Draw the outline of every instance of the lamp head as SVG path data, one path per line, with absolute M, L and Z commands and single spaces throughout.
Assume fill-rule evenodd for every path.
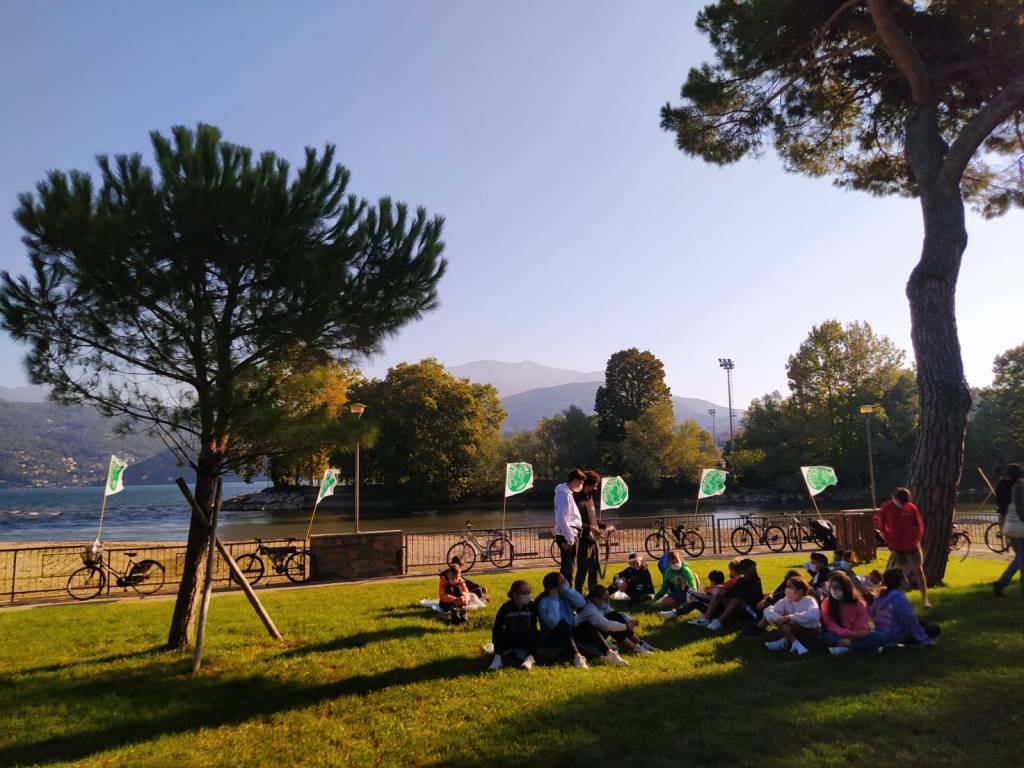
M 858 408 L 861 414 L 869 414 L 873 413 L 875 409 L 875 405 L 862 405 Z
M 362 415 L 366 409 L 366 405 L 359 403 L 352 403 L 350 406 L 350 412 L 358 416 Z

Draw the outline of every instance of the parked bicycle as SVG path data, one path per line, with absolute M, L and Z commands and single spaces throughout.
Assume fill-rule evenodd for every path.
M 986 529 L 984 533 L 984 540 L 987 547 L 992 551 L 1000 554 L 1009 550 L 1010 546 L 1010 541 L 1002 534 L 1002 525 L 998 522 L 992 522 Z
M 830 522 L 822 520 L 810 520 L 808 525 L 799 517 L 793 517 L 786 531 L 786 539 L 790 549 L 794 551 L 802 550 L 805 543 L 813 545 L 814 549 L 834 550 L 837 545 L 834 533 Z
M 244 554 L 236 559 L 236 564 L 250 585 L 256 585 L 266 573 L 267 565 L 264 558 L 269 560 L 274 574 L 286 576 L 291 582 L 300 583 L 307 581 L 312 577 L 313 567 L 312 555 L 305 547 L 292 544 L 295 538 L 288 538 L 285 546 L 267 546 L 262 539 L 256 538 L 257 552 Z M 237 582 L 233 574 L 230 581 Z
M 107 584 L 108 574 L 115 580 L 116 585 L 126 591 L 129 587 L 143 596 L 152 594 L 160 590 L 165 582 L 165 567 L 156 560 L 146 559 L 135 562 L 136 552 L 124 552 L 129 561 L 123 571 L 116 570 L 103 560 L 103 543 L 97 542 L 85 550 L 82 555 L 84 565 L 69 576 L 66 587 L 67 591 L 71 597 L 77 600 L 87 600 L 98 596 Z
M 684 550 L 688 556 L 695 558 L 700 557 L 705 549 L 705 542 L 700 533 L 694 528 L 688 528 L 682 524 L 667 529 L 664 518 L 658 518 L 657 523 L 657 530 L 649 535 L 645 541 L 645 548 L 649 556 L 656 559 L 661 557 L 667 550 L 680 548 Z
M 969 554 L 971 543 L 969 535 L 965 526 L 954 523 L 952 530 L 948 547 L 951 554 L 954 552 L 962 553 L 962 559 L 966 559 Z
M 738 554 L 749 554 L 756 544 L 765 545 L 771 552 L 780 552 L 785 549 L 787 542 L 786 532 L 777 525 L 766 523 L 762 526 L 757 524 L 750 515 L 741 515 L 741 525 L 733 530 L 731 536 L 731 545 Z
M 457 556 L 461 559 L 463 572 L 469 572 L 481 557 L 485 558 L 497 568 L 508 568 L 512 566 L 515 555 L 515 550 L 511 539 L 506 533 L 496 530 L 486 530 L 487 539 L 486 544 L 475 535 L 473 525 L 467 520 L 463 537 L 447 551 L 446 562 L 450 563 L 453 557 Z

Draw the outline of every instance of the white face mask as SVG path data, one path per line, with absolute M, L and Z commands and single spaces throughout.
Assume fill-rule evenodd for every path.
M 833 599 L 840 600 L 844 597 L 844 593 L 842 589 L 834 587 L 830 589 L 830 594 Z
M 812 573 L 817 572 L 817 565 L 810 561 L 806 561 L 804 564 L 805 569 Z
M 670 565 L 670 567 L 673 571 L 680 571 L 682 567 L 683 566 L 679 563 L 674 563 Z

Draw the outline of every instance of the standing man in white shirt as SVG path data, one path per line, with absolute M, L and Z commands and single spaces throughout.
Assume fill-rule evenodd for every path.
M 572 469 L 568 475 L 567 482 L 556 486 L 554 493 L 554 517 L 555 539 L 561 550 L 561 573 L 567 583 L 571 584 L 581 530 L 583 526 L 582 517 L 572 495 L 582 490 L 586 477 L 580 469 Z

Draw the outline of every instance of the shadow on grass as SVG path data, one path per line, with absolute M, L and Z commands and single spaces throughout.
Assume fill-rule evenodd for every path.
M 353 635 L 340 637 L 324 642 L 300 646 L 284 651 L 278 655 L 283 658 L 296 657 L 364 647 L 373 643 L 419 638 L 429 634 L 440 633 L 442 629 L 441 625 L 431 626 L 404 625 L 390 628 L 358 633 Z
M 38 674 L 43 674 L 61 671 L 72 667 L 99 664 L 106 664 L 149 656 L 160 656 L 165 650 L 165 645 L 160 644 L 131 652 L 112 654 L 100 657 L 88 657 L 71 661 L 33 667 L 26 667 L 15 670 L 17 675 Z M 7 677 L 0 674 L 0 681 Z

